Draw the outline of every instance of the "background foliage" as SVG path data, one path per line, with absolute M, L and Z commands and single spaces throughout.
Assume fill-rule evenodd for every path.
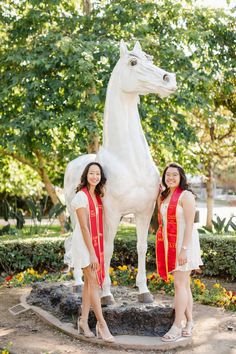
M 4 271 L 8 273 L 14 273 L 25 270 L 31 267 L 41 272 L 45 270 L 53 271 L 60 270 L 64 267 L 64 236 L 56 237 L 47 237 L 33 238 L 31 237 L 14 239 L 14 235 L 10 237 L 3 237 L 0 246 L 0 272 Z M 223 277 L 232 280 L 236 279 L 236 236 L 224 235 L 217 236 L 201 235 L 200 241 L 204 266 L 202 267 L 203 275 Z M 115 240 L 115 249 L 112 260 L 111 265 L 117 267 L 117 266 L 130 265 L 137 267 L 137 248 L 135 230 L 132 226 L 131 228 L 120 228 L 117 236 Z M 155 236 L 149 236 L 147 258 L 146 262 L 148 270 L 156 270 L 155 241 Z
M 4 181 L 1 188 L 4 193 L 15 195 L 32 193 L 39 196 L 42 189 L 41 181 L 55 205 L 58 201 L 53 189 L 53 185 L 62 186 L 66 164 L 78 155 L 97 149 L 97 139 L 102 137 L 102 118 L 107 84 L 111 72 L 119 56 L 119 43 L 122 37 L 131 48 L 136 40 L 140 40 L 143 50 L 154 56 L 154 61 L 158 66 L 177 74 L 178 90 L 176 94 L 163 101 L 155 95 L 141 97 L 140 113 L 142 124 L 154 159 L 161 170 L 168 161 L 175 160 L 182 164 L 187 171 L 204 173 L 209 181 L 208 195 L 210 199 L 212 188 L 215 168 L 224 170 L 234 162 L 236 150 L 234 134 L 236 126 L 235 119 L 235 18 L 233 12 L 220 9 L 211 9 L 196 7 L 194 1 L 185 1 L 185 6 L 180 2 L 172 0 L 130 2 L 126 0 L 97 2 L 54 0 L 25 0 L 21 1 L 5 0 L 0 2 L 0 77 L 1 81 L 0 96 L 0 163 L 5 165 L 0 174 L 0 180 Z M 12 180 L 14 170 L 19 177 Z M 32 173 L 29 179 L 29 167 Z M 12 163 L 12 159 L 18 162 Z

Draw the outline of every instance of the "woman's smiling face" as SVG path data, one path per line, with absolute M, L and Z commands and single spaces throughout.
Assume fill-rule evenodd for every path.
M 101 173 L 100 168 L 96 165 L 91 165 L 89 168 L 87 176 L 87 180 L 90 186 L 92 186 L 96 187 L 97 183 L 98 185 L 101 179 Z
M 165 175 L 165 182 L 168 188 L 173 189 L 177 188 L 179 186 L 180 182 L 180 175 L 178 169 L 174 167 L 169 167 L 166 172 Z

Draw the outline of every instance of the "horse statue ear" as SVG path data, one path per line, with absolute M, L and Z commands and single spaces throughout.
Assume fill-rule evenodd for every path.
M 142 52 L 142 49 L 139 41 L 136 41 L 136 42 L 133 49 L 134 52 Z
M 127 51 L 127 47 L 123 39 L 120 41 L 120 57 L 122 57 L 127 54 L 128 50 Z

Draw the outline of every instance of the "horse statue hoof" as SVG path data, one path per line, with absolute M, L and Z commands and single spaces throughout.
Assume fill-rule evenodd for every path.
M 153 303 L 154 299 L 152 294 L 149 292 L 145 292 L 147 293 L 138 294 L 138 301 L 141 303 Z
M 102 307 L 106 306 L 113 305 L 116 303 L 112 295 L 107 295 L 109 296 L 105 296 L 101 298 L 101 305 Z

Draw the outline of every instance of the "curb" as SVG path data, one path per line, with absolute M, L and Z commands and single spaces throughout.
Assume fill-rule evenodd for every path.
M 119 335 L 115 336 L 115 342 L 111 343 L 105 342 L 100 339 L 94 338 L 86 338 L 85 336 L 78 334 L 77 330 L 73 327 L 72 323 L 68 323 L 62 322 L 57 318 L 48 312 L 36 306 L 29 305 L 26 300 L 31 290 L 30 288 L 26 293 L 19 298 L 21 303 L 25 308 L 30 309 L 35 313 L 44 321 L 55 328 L 64 333 L 76 339 L 96 345 L 106 347 L 117 349 L 134 350 L 142 350 L 146 351 L 155 350 L 164 351 L 179 348 L 181 348 L 192 345 L 192 338 L 183 337 L 174 342 L 165 343 L 161 341 L 160 337 L 137 336 L 131 335 Z

